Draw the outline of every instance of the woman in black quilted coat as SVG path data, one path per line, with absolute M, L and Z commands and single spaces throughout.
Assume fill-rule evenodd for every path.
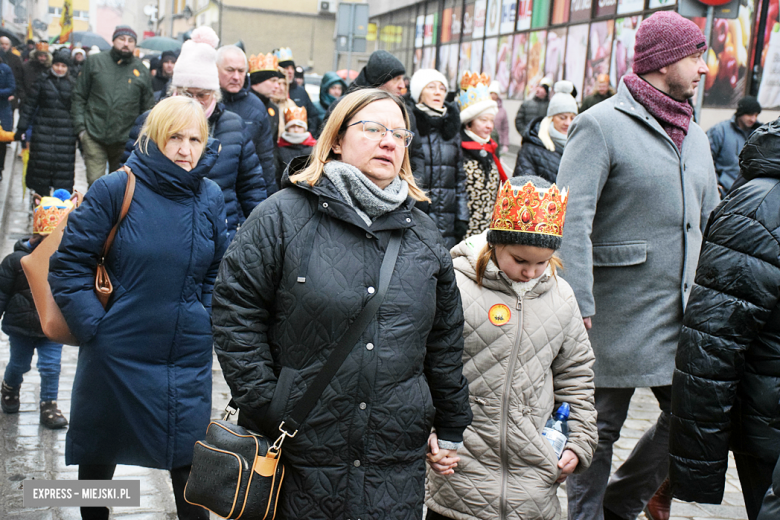
M 414 171 L 415 179 L 419 187 L 425 191 L 431 200 L 429 204 L 420 206 L 436 224 L 448 248 L 454 247 L 466 234 L 469 219 L 468 200 L 466 189 L 466 174 L 463 167 L 463 156 L 460 145 L 460 111 L 455 103 L 445 103 L 447 78 L 438 71 L 431 69 L 420 69 L 411 77 L 410 90 L 413 103 L 410 107 L 416 119 L 417 127 L 415 138 L 421 140 L 424 159 Z
M 280 192 L 260 205 L 241 227 L 224 258 L 215 287 L 213 310 L 215 349 L 233 397 L 240 409 L 240 423 L 276 438 L 279 425 L 301 397 L 350 323 L 374 294 L 384 253 L 394 230 L 402 234 L 401 248 L 387 294 L 377 313 L 294 437 L 285 439 L 283 449 L 286 472 L 278 503 L 278 519 L 421 519 L 423 507 L 426 451 L 433 425 L 440 441 L 430 449 L 446 464 L 452 464 L 465 428 L 471 421 L 467 384 L 462 374 L 463 312 L 450 256 L 432 220 L 413 205 L 426 198 L 410 174 L 407 141 L 399 129 L 408 126 L 403 100 L 378 89 L 361 89 L 342 98 L 327 121 L 314 152 L 312 165 L 288 179 Z
M 670 439 L 670 475 L 674 495 L 682 500 L 720 504 L 723 497 L 729 450 L 733 450 L 749 519 L 754 520 L 772 480 L 772 473 L 780 452 L 780 120 L 755 130 L 740 154 L 740 169 L 747 182 L 728 196 L 714 211 L 707 226 L 695 280 L 685 312 L 676 360 L 672 391 L 672 417 Z
M 55 52 L 50 69 L 41 75 L 34 85 L 29 96 L 25 97 L 17 127 L 17 135 L 22 135 L 31 124 L 33 128 L 30 144 L 30 156 L 27 169 L 26 184 L 33 191 L 43 196 L 48 196 L 52 189 L 63 189 L 72 192 L 74 182 L 75 156 L 77 137 L 73 127 L 70 112 L 73 80 L 69 73 L 70 59 L 67 52 Z

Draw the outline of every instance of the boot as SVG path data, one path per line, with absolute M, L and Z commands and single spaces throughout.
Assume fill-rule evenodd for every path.
M 4 381 L 2 381 L 0 403 L 3 412 L 10 414 L 19 412 L 20 403 L 19 396 L 20 386 L 15 388 L 11 387 Z
M 671 486 L 668 476 L 647 504 L 644 511 L 649 520 L 669 520 L 670 516 L 670 511 L 672 499 Z
M 62 429 L 68 425 L 68 421 L 57 407 L 57 403 L 54 399 L 50 401 L 42 401 L 40 404 L 41 408 L 40 415 L 40 424 L 49 429 Z

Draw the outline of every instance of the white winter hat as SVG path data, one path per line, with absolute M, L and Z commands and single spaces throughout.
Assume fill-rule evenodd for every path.
M 182 46 L 181 52 L 175 64 L 171 84 L 176 87 L 197 88 L 208 90 L 220 90 L 219 79 L 216 63 L 216 47 L 220 39 L 210 27 L 202 26 L 193 31 L 191 40 L 186 41 Z
M 490 84 L 488 88 L 488 92 L 491 93 L 495 93 L 500 96 L 500 86 L 499 82 L 494 80 Z
M 419 103 L 421 94 L 425 87 L 432 82 L 437 81 L 441 82 L 447 90 L 448 88 L 448 80 L 442 73 L 434 69 L 419 69 L 412 77 L 410 83 L 410 90 L 412 99 L 415 103 Z
M 572 82 L 564 80 L 555 83 L 554 88 L 555 93 L 552 97 L 549 103 L 547 113 L 548 117 L 563 113 L 571 113 L 578 114 L 578 109 L 577 102 L 571 94 L 573 91 L 574 86 Z

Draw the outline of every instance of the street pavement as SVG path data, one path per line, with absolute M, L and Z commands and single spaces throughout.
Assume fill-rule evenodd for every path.
M 52 431 L 39 426 L 38 396 L 40 381 L 36 368 L 36 356 L 32 369 L 25 377 L 21 393 L 21 408 L 18 414 L 0 414 L 0 520 L 76 520 L 80 518 L 78 507 L 25 509 L 23 505 L 22 484 L 25 479 L 77 480 L 77 466 L 65 466 L 64 457 L 66 430 Z M 29 194 L 22 194 L 21 177 L 21 162 L 12 151 L 18 145 L 12 145 L 7 156 L 4 178 L 0 184 L 0 260 L 12 251 L 14 244 L 21 237 L 28 236 L 32 228 Z M 119 465 L 114 478 L 141 481 L 141 505 L 137 508 L 113 508 L 112 517 L 124 520 L 176 520 L 175 506 L 169 476 L 166 471 Z M 723 504 L 717 506 L 674 501 L 671 520 L 747 519 L 735 466 L 731 458 L 727 475 L 726 492 Z M 626 423 L 614 450 L 614 468 L 625 460 L 643 432 L 654 423 L 659 413 L 658 404 L 649 389 L 641 389 L 634 394 Z M 69 416 L 71 390 L 76 368 L 78 348 L 65 346 L 63 350 L 58 404 L 65 416 Z M 213 417 L 219 417 L 229 398 L 229 391 L 215 357 L 213 368 Z M 86 192 L 85 170 L 81 157 L 76 158 L 76 189 Z M 0 370 L 4 371 L 9 358 L 8 337 L 0 333 Z M 565 519 L 566 497 L 563 486 L 558 492 Z M 641 514 L 639 520 L 647 520 Z

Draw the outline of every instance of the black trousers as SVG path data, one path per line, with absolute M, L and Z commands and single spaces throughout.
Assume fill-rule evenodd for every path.
M 426 516 L 426 520 L 453 520 L 448 517 L 446 517 L 428 508 Z
M 177 467 L 170 471 L 177 510 L 178 520 L 209 520 L 209 512 L 204 508 L 187 503 L 184 499 L 184 490 L 190 472 L 191 466 Z M 78 469 L 78 480 L 112 480 L 116 465 L 87 465 L 81 464 Z M 80 507 L 82 520 L 108 520 L 110 510 L 106 507 Z
M 756 520 L 762 505 L 764 498 L 772 483 L 772 477 L 776 461 L 769 461 L 748 455 L 734 454 L 735 460 L 741 487 L 749 520 Z

